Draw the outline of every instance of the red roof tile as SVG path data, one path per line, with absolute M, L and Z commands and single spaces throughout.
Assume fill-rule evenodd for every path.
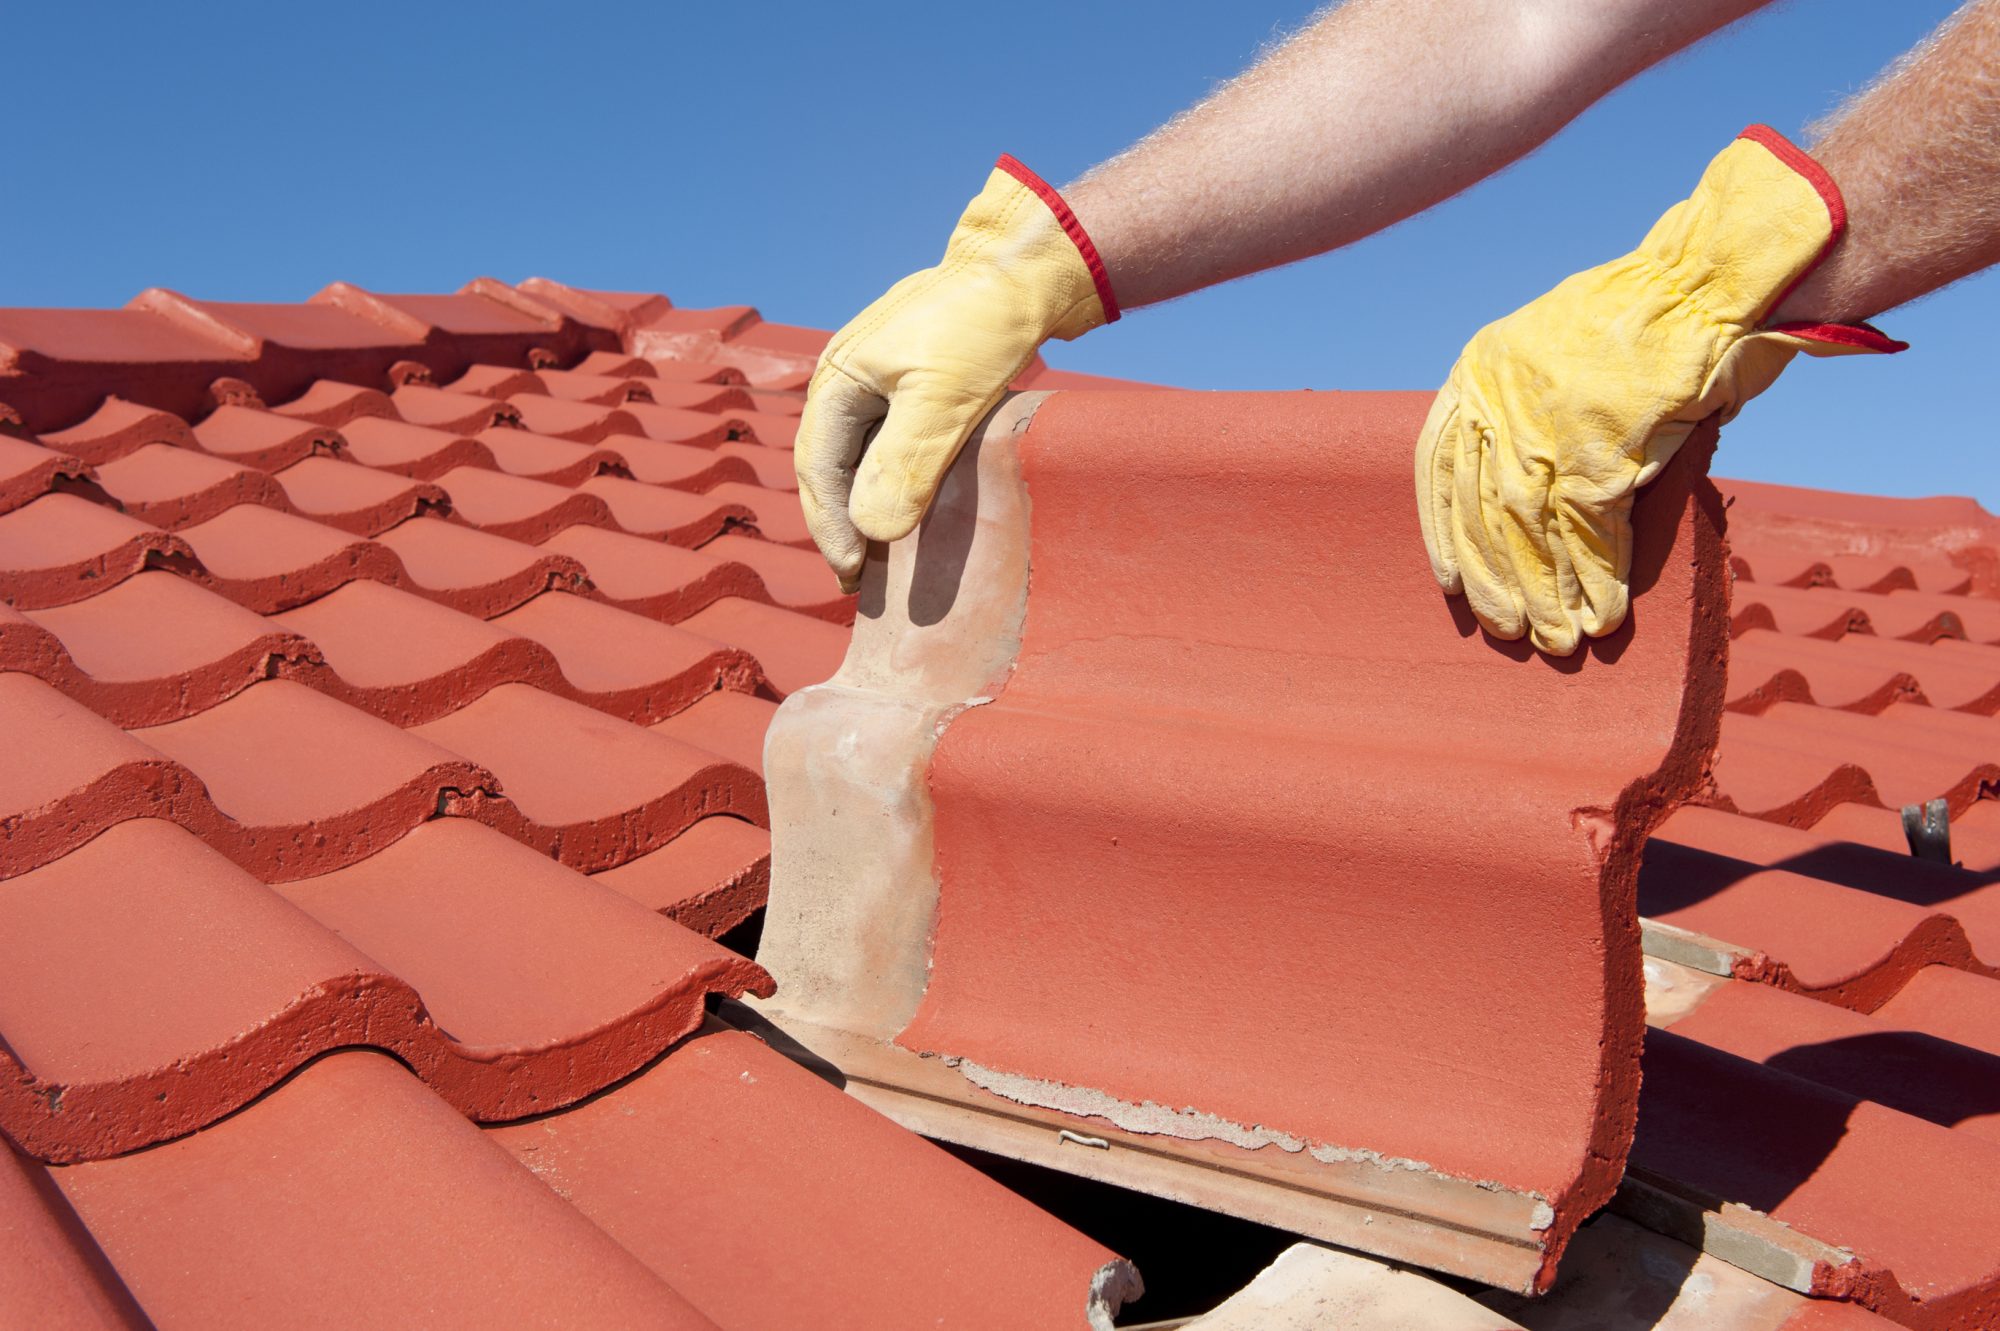
M 878 622 L 834 684 L 788 703 L 766 747 L 776 801 L 773 903 L 764 943 L 784 1015 L 866 1034 L 885 1021 L 897 1045 L 950 1068 L 977 1115 L 920 1117 L 928 1130 L 992 1146 L 979 1127 L 1038 1108 L 1037 1126 L 1058 1126 L 1165 1157 L 1213 1158 L 1236 1179 L 1270 1179 L 1265 1194 L 1213 1184 L 1203 1201 L 1312 1225 L 1311 1233 L 1523 1287 L 1546 1285 L 1567 1235 L 1614 1190 L 1637 1099 L 1639 941 L 1630 916 L 1639 845 L 1664 806 L 1696 794 L 1720 713 L 1724 561 L 1697 447 L 1642 499 L 1639 625 L 1557 669 L 1521 645 L 1492 642 L 1436 590 L 1407 501 L 1409 448 L 1429 402 L 1418 394 L 1168 395 L 1103 393 L 1052 397 L 1028 424 L 994 424 L 902 570 L 861 599 Z M 865 852 L 915 862 L 914 875 L 815 860 L 873 810 L 828 781 L 853 751 L 855 791 L 915 784 L 878 816 L 918 824 L 934 809 L 935 859 L 914 849 Z M 819 958 L 902 948 L 916 989 L 816 1004 Z M 848 939 L 823 903 L 851 876 L 882 875 L 899 892 L 862 917 L 869 942 Z M 1004 504 L 1024 513 L 1031 573 L 974 573 L 1005 529 Z M 1353 1196 L 1400 1167 L 1434 1191 L 1351 1212 Z M 966 658 L 962 691 L 928 697 L 927 654 Z M 1562 765 L 1523 764 L 1571 726 L 1591 738 Z M 913 736 L 907 756 L 859 751 L 876 725 Z M 1171 557 L 1158 532 L 1186 532 L 1205 552 L 1195 564 Z M 1374 537 L 1385 513 L 1410 523 L 1391 560 Z M 983 455 L 1018 438 L 1019 478 Z M 1471 1240 L 1442 1252 L 1432 1227 L 1445 1217 Z M 923 645 L 970 615 L 972 639 Z M 1094 1152 L 1057 1157 L 1089 1172 Z M 872 923 L 900 913 L 907 935 Z

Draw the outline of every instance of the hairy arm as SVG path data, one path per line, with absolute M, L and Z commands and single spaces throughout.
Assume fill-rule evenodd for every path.
M 1779 305 L 1772 322 L 1859 322 L 2000 261 L 2000 0 L 1973 0 L 1819 129 L 1811 151 L 1838 184 L 1848 208 L 1848 231 L 1832 255 Z
M 1063 191 L 1103 256 L 1122 306 L 1138 307 L 1347 245 L 1447 198 L 1531 152 L 1603 95 L 1638 73 L 1764 4 L 1764 0 L 1351 0 L 1323 14 L 1238 79 Z

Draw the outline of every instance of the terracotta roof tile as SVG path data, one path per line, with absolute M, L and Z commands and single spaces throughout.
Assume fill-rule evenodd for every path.
M 993 1143 L 983 1124 L 1094 1136 L 1180 1167 L 1146 1186 L 1516 1288 L 1545 1288 L 1568 1234 L 1614 1190 L 1637 1099 L 1639 938 L 1616 923 L 1633 901 L 1639 849 L 1654 817 L 1698 791 L 1721 709 L 1725 562 L 1697 445 L 1640 500 L 1638 548 L 1651 552 L 1631 630 L 1554 670 L 1523 645 L 1482 641 L 1468 615 L 1439 596 L 1408 506 L 1409 448 L 1429 404 L 1422 394 L 1072 394 L 1017 402 L 962 459 L 913 548 L 871 563 L 854 648 L 832 686 L 794 695 L 764 748 L 775 807 L 772 899 L 761 952 L 780 984 L 776 1013 L 853 1041 L 898 1112 L 951 1139 Z M 1569 725 L 1589 730 L 1588 762 L 1522 764 Z M 1156 533 L 1200 532 L 1201 561 L 1169 559 Z M 1386 513 L 1403 514 L 1405 541 L 1356 541 Z M 1094 1151 L 1050 1161 L 1094 1174 Z M 1446 1251 L 1432 1226 L 1446 1218 L 1462 1239 Z M 1409 1177 L 1358 1162 L 1411 1161 Z M 856 819 L 876 835 L 847 850 Z M 1216 476 L 1238 488 L 1218 508 Z M 1294 1071 L 1339 1066 L 1335 1080 Z
M 395 418 L 398 410 L 384 391 L 357 385 L 322 379 L 316 381 L 292 400 L 274 405 L 270 408 L 274 413 L 340 429 L 363 416 Z
M 519 428 L 495 427 L 480 432 L 476 437 L 492 457 L 492 465 L 509 474 L 572 487 L 587 477 L 609 470 L 622 470 L 627 466 L 624 451 L 620 448 L 585 445 L 539 435 Z
M 308 667 L 322 660 L 319 648 L 281 621 L 262 617 L 180 576 L 149 570 L 85 600 L 31 612 L 28 617 L 58 642 L 67 668 L 28 669 L 118 726 L 147 726 L 195 714 L 278 672 Z
M 155 443 L 98 466 L 95 475 L 106 492 L 133 518 L 172 531 L 205 521 L 238 504 L 247 503 L 282 510 L 291 509 L 288 493 L 271 474 L 219 457 Z
M 757 660 L 748 651 L 573 594 L 553 592 L 535 598 L 491 623 L 540 644 L 552 652 L 573 695 L 602 711 L 643 725 L 665 719 L 720 691 L 749 694 L 763 681 Z
M 1083 1235 L 1046 1223 L 1027 1203 L 925 1143 L 917 1143 L 863 1105 L 831 1095 L 817 1078 L 745 1034 L 713 1027 L 651 1071 L 602 1098 L 559 1117 L 492 1130 L 490 1135 L 717 1322 L 734 1328 L 798 1326 L 862 1331 L 905 1323 L 914 1309 L 956 1309 L 977 1321 L 989 1315 L 1025 1327 L 1081 1326 L 1092 1303 L 1115 1304 L 1138 1288 L 1127 1267 Z M 767 1238 L 773 1214 L 813 1242 L 778 1249 Z M 686 1123 L 737 1124 L 724 1154 L 706 1134 L 676 1129 Z M 852 1210 L 859 1188 L 867 1189 L 869 1221 Z M 816 1148 L 829 1137 L 842 1143 L 838 1153 Z
M 428 824 L 395 849 L 342 872 L 272 892 L 173 824 L 146 819 L 119 824 L 78 852 L 9 886 L 5 999 L 10 1049 L 31 1084 L 10 1088 L 6 1127 L 14 1139 L 50 1159 L 98 1159 L 198 1127 L 248 1100 L 319 1052 L 362 1043 L 395 1053 L 453 1107 L 476 1118 L 505 1118 L 565 1104 L 626 1074 L 698 1025 L 707 993 L 769 992 L 769 980 L 754 964 L 577 877 L 491 830 L 449 819 Z
M 447 392 L 424 384 L 406 383 L 395 389 L 389 397 L 400 418 L 407 423 L 458 433 L 473 433 L 493 426 L 520 422 L 520 413 L 510 405 L 475 396 Z
M 537 433 L 580 443 L 599 443 L 612 434 L 645 434 L 638 416 L 624 407 L 607 407 L 561 400 L 536 393 L 519 393 L 508 399 L 508 405 L 517 413 L 522 427 Z
M 270 679 L 191 717 L 134 731 L 130 737 L 182 764 L 196 776 L 229 826 L 217 832 L 223 852 L 268 882 L 325 872 L 363 859 L 404 836 L 460 792 L 494 789 L 496 781 L 478 762 L 424 739 L 422 731 L 400 729 L 299 683 Z M 310 766 L 283 763 L 278 756 L 298 752 L 312 754 Z
M 747 418 L 751 413 L 715 414 L 641 403 L 631 403 L 622 409 L 638 426 L 642 436 L 663 442 L 710 447 L 726 441 L 752 437 L 755 433 Z
M 846 649 L 849 633 L 844 627 L 746 599 L 727 596 L 679 623 L 691 633 L 744 646 L 757 658 L 772 689 L 781 697 L 828 678 L 838 667 Z
M 748 464 L 751 474 L 746 480 L 766 489 L 797 491 L 797 481 L 791 450 L 743 442 L 730 442 L 719 445 L 715 450 L 722 457 L 739 459 Z
M 504 1076 L 488 1075 L 492 1100 L 446 1091 L 446 1100 L 466 1103 L 476 1118 L 496 1119 L 553 1108 L 630 1072 L 700 1024 L 702 998 L 709 993 L 770 992 L 770 981 L 755 964 L 600 887 L 492 828 L 454 817 L 429 822 L 383 853 L 326 876 L 283 884 L 281 894 L 324 926 L 417 989 L 432 1020 L 457 1044 L 478 1049 L 489 1062 L 512 1064 Z
M 360 577 L 401 586 L 409 580 L 394 547 L 309 519 L 252 504 L 242 504 L 179 532 L 200 563 L 199 579 L 238 603 L 264 614 L 296 607 Z
M 0 514 L 0 595 L 17 609 L 34 609 L 62 605 L 86 598 L 149 567 L 193 567 L 196 556 L 187 539 L 73 495 L 49 494 L 9 513 Z
M 704 491 L 719 483 L 731 481 L 757 483 L 760 475 L 752 460 L 730 450 L 754 449 L 758 453 L 775 452 L 754 445 L 728 444 L 716 449 L 660 441 L 642 437 L 613 435 L 606 440 L 607 450 L 614 450 L 628 475 L 642 482 L 696 492 Z M 782 455 L 789 470 L 789 454 Z
M 0 435 L 0 513 L 9 512 L 59 487 L 66 481 L 84 480 L 90 475 L 86 466 L 79 458 L 23 440 Z M 751 475 L 749 468 L 743 468 L 745 478 Z
M 193 433 L 197 446 L 206 452 L 267 471 L 277 470 L 316 453 L 341 452 L 346 446 L 340 433 L 330 428 L 260 410 L 225 405 L 194 426 Z
M 279 472 L 274 477 L 292 511 L 326 525 L 361 536 L 376 536 L 409 518 L 443 510 L 450 502 L 442 489 L 435 484 L 333 458 L 312 456 Z
M 2000 1145 L 1970 1134 L 1668 1032 L 1655 1032 L 1647 1041 L 1639 1132 L 1631 1163 L 1636 1175 L 1750 1210 L 1717 1214 L 1720 1227 L 1745 1229 L 1760 1242 L 1793 1244 L 1811 1294 L 1857 1300 L 1905 1325 L 1924 1329 L 1979 1325 L 2000 1315 L 2000 1271 L 1989 1236 L 2000 1231 L 2000 1197 L 1989 1184 L 2000 1172 Z M 1763 1215 L 1788 1228 L 1772 1236 Z
M 615 526 L 622 530 L 679 545 L 697 546 L 750 519 L 751 511 L 737 495 L 744 486 L 725 482 L 697 495 L 624 477 L 599 475 L 580 483 L 578 495 L 600 501 L 606 512 L 603 520 L 590 525 Z
M 555 534 L 541 546 L 543 551 L 571 560 L 581 570 L 588 569 L 590 593 L 620 607 L 668 623 L 678 623 L 725 596 L 761 599 L 769 596 L 759 576 L 746 564 L 729 561 L 704 549 L 692 550 L 620 531 L 578 526 Z
M 613 511 L 593 493 L 476 466 L 463 466 L 439 476 L 435 482 L 450 500 L 450 517 L 489 534 L 534 544 L 571 525 L 609 526 L 614 524 Z
M 776 703 L 741 692 L 724 691 L 712 693 L 653 726 L 653 731 L 731 760 L 761 774 L 763 770 L 763 739 L 776 710 Z
M 748 520 L 766 540 L 803 549 L 813 547 L 795 491 L 773 490 L 741 483 L 721 483 L 706 491 L 706 497 L 713 501 L 740 506 Z
M 466 707 L 407 732 L 492 770 L 500 778 L 481 794 L 478 782 L 466 781 L 444 796 L 442 808 L 461 809 L 572 867 L 589 872 L 613 866 L 666 843 L 702 816 L 728 812 L 762 823 L 767 816 L 761 782 L 746 768 L 581 705 L 520 684 L 498 686 Z
M 367 581 L 353 582 L 296 609 L 271 617 L 270 622 L 292 630 L 321 653 L 325 669 L 293 675 L 332 697 L 400 727 L 414 726 L 455 711 L 502 683 L 525 683 L 559 692 L 567 687 L 554 656 L 543 646 L 489 622 L 424 597 Z
M 72 1167 L 55 1173 L 64 1196 L 148 1317 L 162 1325 L 395 1322 L 420 1307 L 441 1323 L 472 1325 L 527 1321 L 693 1329 L 713 1326 L 615 1240 L 483 1138 L 481 1133 L 389 1057 L 347 1051 L 317 1061 L 253 1106 L 219 1126 L 146 1152 Z
M 428 481 L 462 466 L 497 466 L 490 450 L 476 440 L 454 430 L 372 416 L 358 417 L 345 426 L 346 453 L 353 461 L 371 468 Z
M 194 446 L 194 435 L 178 416 L 114 397 L 107 398 L 89 417 L 63 429 L 42 432 L 43 444 L 73 454 L 89 464 L 101 464 L 155 442 L 188 447 Z
M 769 833 L 753 824 L 730 816 L 705 817 L 662 847 L 592 876 L 592 881 L 615 890 L 705 936 L 717 937 L 744 921 L 765 902 L 769 881 Z
M 411 589 L 481 619 L 504 613 L 547 589 L 580 589 L 588 583 L 584 568 L 575 559 L 556 549 L 545 549 L 452 523 L 429 519 L 404 523 L 381 534 L 380 543 L 395 554 L 406 571 Z

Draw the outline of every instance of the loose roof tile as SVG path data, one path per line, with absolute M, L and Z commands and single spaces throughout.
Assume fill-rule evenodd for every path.
M 765 747 L 775 818 L 772 901 L 760 953 L 781 985 L 774 1020 L 839 1031 L 828 1043 L 871 1050 L 867 1078 L 929 1132 L 992 1143 L 994 1122 L 1060 1126 L 1138 1148 L 1163 1163 L 1120 1179 L 1520 1289 L 1546 1287 L 1565 1239 L 1614 1188 L 1636 1101 L 1639 943 L 1630 920 L 1640 844 L 1667 807 L 1696 793 L 1721 710 L 1725 563 L 1698 445 L 1639 501 L 1643 635 L 1629 630 L 1558 670 L 1521 645 L 1490 642 L 1436 588 L 1407 508 L 1408 451 L 1429 401 L 1421 394 L 1158 395 L 1100 393 L 1017 400 L 961 458 L 923 532 L 868 567 L 854 647 L 833 683 L 787 701 Z M 1590 728 L 1593 764 L 1528 771 L 1511 755 L 1567 723 Z M 918 824 L 936 859 L 901 845 L 852 847 L 838 823 Z M 1267 478 L 1242 500 L 1267 520 L 1231 525 L 1213 505 L 1213 476 Z M 1211 552 L 1196 568 L 1147 557 L 1165 528 L 1202 532 Z M 1349 531 L 1403 512 L 1408 541 L 1353 543 Z M 1477 694 L 1478 725 L 1441 724 L 1437 709 Z M 1496 937 L 1535 953 L 1531 968 L 1495 962 Z M 1339 1086 L 1281 1069 L 1340 1065 Z M 1096 1173 L 1095 1152 L 1070 1152 L 1056 1166 Z M 1600 700 L 1610 697 L 1630 726 L 1604 731 Z M 1448 1214 L 1455 1242 L 1439 1245 L 1433 1224 Z M 1103 939 L 1115 934 L 1124 962 L 1106 964 Z M 1232 1182 L 1201 1181 L 1219 1163 Z

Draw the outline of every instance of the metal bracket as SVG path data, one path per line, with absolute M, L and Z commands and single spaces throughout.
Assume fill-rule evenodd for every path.
M 1901 815 L 1903 828 L 1913 857 L 1946 865 L 1953 864 L 1950 844 L 1949 808 L 1946 798 L 1935 798 L 1922 805 L 1914 804 L 1902 806 Z

